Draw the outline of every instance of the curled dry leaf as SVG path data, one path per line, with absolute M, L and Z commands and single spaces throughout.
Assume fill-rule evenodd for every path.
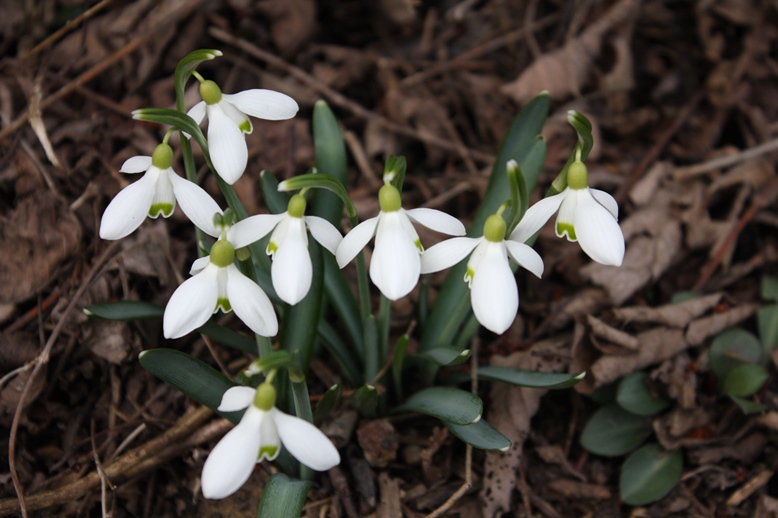
M 611 344 L 633 351 L 639 347 L 638 339 L 630 334 L 615 328 L 609 325 L 603 321 L 590 314 L 586 316 L 586 322 L 590 329 L 592 338 L 598 338 L 605 340 Z
M 394 428 L 388 420 L 384 419 L 380 419 L 365 422 L 358 427 L 357 432 L 357 437 L 359 444 L 363 449 L 366 460 L 374 467 L 386 467 L 391 462 L 395 460 L 397 455 L 398 443 L 397 436 Z
M 717 334 L 745 320 L 750 317 L 756 312 L 758 304 L 746 304 L 714 315 L 696 320 L 689 325 L 685 337 L 690 345 L 698 345 L 708 338 Z
M 382 471 L 378 476 L 378 480 L 380 492 L 380 498 L 376 514 L 377 518 L 391 518 L 403 515 L 402 509 L 400 488 L 398 479 L 390 477 L 386 471 Z
M 695 405 L 697 382 L 698 378 L 696 372 L 691 365 L 691 359 L 688 353 L 684 352 L 664 362 L 651 373 L 651 378 L 660 381 L 663 385 L 667 387 L 667 395 L 671 398 L 677 401 L 681 408 L 692 409 Z
M 692 436 L 685 437 L 690 432 L 695 429 L 707 426 L 711 423 L 712 419 L 709 413 L 698 406 L 690 410 L 678 408 L 674 409 L 668 413 L 661 416 L 653 421 L 653 425 L 657 438 L 664 448 L 669 451 L 685 446 L 698 446 L 706 440 Z
M 256 8 L 271 20 L 271 35 L 275 44 L 283 55 L 289 55 L 306 43 L 314 33 L 316 26 L 316 2 L 312 0 L 266 0 L 255 3 Z
M 687 451 L 687 459 L 694 464 L 700 465 L 709 464 L 717 464 L 724 459 L 732 459 L 749 464 L 758 458 L 762 454 L 767 443 L 767 437 L 761 433 L 756 432 L 741 440 L 737 440 L 731 445 L 693 450 Z
M 599 19 L 590 25 L 577 37 L 568 41 L 563 47 L 543 55 L 522 73 L 516 80 L 502 87 L 502 92 L 511 97 L 519 104 L 523 104 L 543 90 L 547 90 L 553 99 L 560 99 L 579 91 L 593 69 L 593 62 L 601 53 L 604 36 L 616 26 L 622 24 L 637 13 L 639 2 L 635 0 L 621 0 L 616 4 Z
M 487 452 L 484 470 L 484 489 L 479 496 L 484 504 L 484 517 L 491 517 L 510 510 L 513 491 L 516 487 L 517 470 L 522 457 L 524 442 L 530 432 L 530 421 L 539 408 L 540 399 L 548 391 L 511 386 L 495 382 L 491 388 L 489 397 L 490 407 L 487 420 L 513 443 L 506 453 Z M 506 357 L 492 356 L 492 365 L 550 372 L 561 372 L 566 366 L 566 347 L 569 342 L 569 335 L 551 338 L 537 343 L 528 351 L 519 351 Z
M 568 479 L 556 479 L 551 481 L 547 484 L 550 489 L 560 494 L 565 498 L 580 499 L 587 499 L 606 500 L 611 498 L 611 493 L 608 487 L 596 484 L 586 483 Z
M 655 308 L 640 306 L 613 309 L 613 314 L 615 318 L 626 323 L 649 323 L 660 324 L 676 328 L 684 328 L 694 319 L 699 317 L 715 307 L 724 295 L 719 293 L 685 301 L 677 304 L 669 304 Z

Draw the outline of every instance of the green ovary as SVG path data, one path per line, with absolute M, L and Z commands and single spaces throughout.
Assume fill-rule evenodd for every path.
M 156 203 L 152 204 L 148 212 L 149 217 L 153 218 L 157 218 L 160 214 L 165 217 L 169 217 L 173 212 L 174 208 L 173 204 L 169 203 Z

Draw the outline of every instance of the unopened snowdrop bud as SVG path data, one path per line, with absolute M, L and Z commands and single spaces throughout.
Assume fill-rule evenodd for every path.
M 225 240 L 220 240 L 213 244 L 210 254 L 210 262 L 220 268 L 225 268 L 233 263 L 235 256 L 235 250 L 232 244 Z
M 379 191 L 379 204 L 382 212 L 386 213 L 399 211 L 401 208 L 401 196 L 397 188 L 387 182 Z
M 200 94 L 204 102 L 208 105 L 213 105 L 219 103 L 222 99 L 222 93 L 220 88 L 215 82 L 210 80 L 205 80 L 200 85 Z
M 502 216 L 497 214 L 494 214 L 488 217 L 484 225 L 484 236 L 486 240 L 497 243 L 501 242 L 505 239 L 506 223 Z
M 262 383 L 255 392 L 253 404 L 257 408 L 264 411 L 268 411 L 274 407 L 277 397 L 277 393 L 275 387 L 270 383 Z

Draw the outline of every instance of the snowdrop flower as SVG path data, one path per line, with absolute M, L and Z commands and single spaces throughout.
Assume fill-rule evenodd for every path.
M 342 238 L 340 232 L 326 219 L 314 216 L 305 216 L 306 202 L 303 194 L 297 194 L 290 199 L 287 212 L 275 215 L 258 215 L 247 219 L 262 222 L 261 229 L 267 230 L 259 238 L 263 237 L 272 230 L 272 234 L 266 250 L 267 254 L 273 257 L 271 276 L 274 288 L 281 299 L 291 305 L 297 304 L 308 294 L 312 280 L 312 264 L 308 249 L 308 238 L 306 229 L 310 231 L 314 239 L 335 255 Z
M 438 210 L 422 208 L 407 210 L 402 209 L 400 192 L 393 185 L 386 183 L 379 191 L 380 211 L 378 215 L 359 224 L 345 236 L 337 250 L 336 257 L 340 269 L 352 260 L 374 235 L 376 236 L 369 272 L 372 280 L 384 296 L 391 300 L 396 300 L 408 294 L 418 282 L 421 264 L 420 256 L 424 251 L 418 235 L 411 222 L 415 222 L 438 232 L 451 235 L 460 236 L 465 235 L 465 228 L 459 220 Z
M 575 161 L 570 165 L 567 176 L 568 186 L 564 191 L 556 195 L 545 198 L 529 208 L 523 218 L 511 234 L 510 238 L 523 243 L 540 229 L 553 214 L 558 211 L 555 230 L 558 237 L 566 236 L 569 241 L 578 241 L 584 252 L 593 260 L 605 265 L 621 266 L 626 248 L 624 238 L 617 221 L 618 215 L 618 204 L 608 192 L 588 188 L 588 172 L 586 166 L 580 161 Z
M 185 214 L 197 225 L 207 224 L 215 212 L 219 211 L 218 205 L 204 190 L 194 183 L 178 176 L 172 168 L 173 151 L 165 141 L 157 146 L 151 156 L 136 156 L 126 160 L 119 171 L 125 173 L 146 173 L 142 178 L 120 191 L 107 207 L 103 215 L 99 232 L 101 239 L 115 240 L 125 237 L 138 228 L 147 215 L 155 219 L 160 215 L 166 218 L 173 213 L 177 200 Z M 205 221 L 201 221 L 204 214 Z
M 163 318 L 163 330 L 165 338 L 178 338 L 205 324 L 212 314 L 220 309 L 226 313 L 232 310 L 254 332 L 263 336 L 274 336 L 278 331 L 278 322 L 271 302 L 263 290 L 253 281 L 241 273 L 234 263 L 235 251 L 256 241 L 256 231 L 253 218 L 247 218 L 233 225 L 213 223 L 200 227 L 212 236 L 220 229 L 221 235 L 211 248 L 210 255 L 194 261 L 190 272 L 193 276 L 178 287 L 169 300 Z M 221 223 L 222 219 L 219 210 L 214 220 Z
M 207 115 L 209 122 L 207 138 L 211 160 L 218 174 L 229 184 L 236 182 L 242 175 L 247 165 L 248 151 L 243 133 L 249 134 L 254 130 L 248 115 L 267 120 L 282 120 L 292 118 L 298 111 L 298 105 L 291 97 L 275 91 L 259 89 L 246 90 L 235 94 L 223 94 L 215 82 L 202 79 L 199 75 L 195 74 L 200 81 L 200 93 L 203 100 L 191 108 L 187 114 L 199 125 Z
M 264 383 L 255 390 L 249 387 L 232 387 L 224 393 L 218 411 L 234 411 L 247 408 L 239 424 L 224 436 L 211 452 L 204 465 L 201 480 L 204 497 L 212 499 L 221 499 L 233 494 L 248 480 L 256 463 L 266 459 L 272 461 L 278 456 L 281 444 L 301 463 L 317 471 L 326 471 L 340 463 L 339 453 L 328 437 L 312 424 L 300 418 L 289 415 L 275 408 L 276 392 L 272 384 Z
M 542 276 L 544 266 L 541 258 L 532 248 L 521 242 L 512 239 L 505 240 L 506 224 L 500 213 L 488 217 L 484 226 L 484 234 L 481 238 L 458 237 L 440 243 L 427 250 L 421 258 L 421 273 L 432 273 L 454 265 L 471 253 L 464 279 L 471 289 L 471 302 L 474 313 L 479 323 L 497 335 L 506 331 L 513 321 L 518 310 L 519 298 L 517 286 L 508 259 L 508 254 L 520 265 L 530 271 L 538 277 Z

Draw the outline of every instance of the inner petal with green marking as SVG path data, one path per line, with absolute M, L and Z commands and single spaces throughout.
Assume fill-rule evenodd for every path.
M 174 208 L 173 204 L 164 202 L 162 203 L 156 203 L 152 204 L 150 208 L 148 213 L 149 217 L 157 219 L 160 214 L 167 218 L 173 213 Z
M 568 239 L 571 241 L 577 241 L 577 239 L 574 227 L 571 223 L 557 222 L 556 227 L 556 233 L 558 237 L 562 237 L 566 234 Z

